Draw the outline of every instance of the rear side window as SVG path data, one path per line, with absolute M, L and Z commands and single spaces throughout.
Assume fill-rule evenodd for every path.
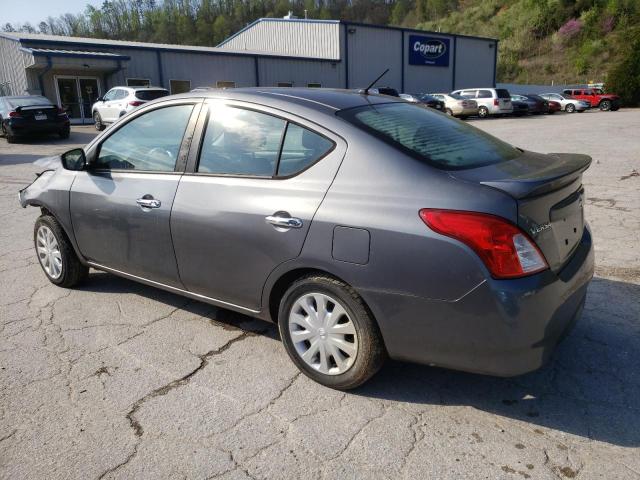
M 138 99 L 142 100 L 149 101 L 166 96 L 169 94 L 166 90 L 143 90 L 141 91 L 136 91 L 135 95 Z
M 128 95 L 128 91 L 121 89 L 119 89 L 115 91 L 115 96 L 114 94 L 113 100 L 118 100 L 126 98 Z
M 259 112 L 226 106 L 220 106 L 211 110 L 201 151 L 198 172 L 234 175 L 271 176 L 275 174 L 278 156 L 286 123 L 284 120 Z
M 98 169 L 119 170 L 124 169 L 128 170 L 159 171 L 169 172 L 174 170 L 177 158 L 189 118 L 193 109 L 193 105 L 176 105 L 156 109 L 139 116 L 130 121 L 109 136 L 101 145 L 94 167 Z
M 290 123 L 287 127 L 286 134 L 282 149 L 277 174 L 279 176 L 289 176 L 299 172 L 305 169 L 327 154 L 333 147 L 333 142 L 320 135 L 298 125 Z
M 510 97 L 510 93 L 505 89 L 496 89 L 496 93 L 498 98 L 509 99 Z
M 477 99 L 478 98 L 492 98 L 493 96 L 491 91 L 489 90 L 479 90 Z
M 506 143 L 484 132 L 469 125 L 439 114 L 426 107 L 405 103 L 390 103 L 381 105 L 358 107 L 337 112 L 339 116 L 413 157 L 439 168 L 450 170 L 473 168 L 510 160 L 520 155 L 520 151 Z

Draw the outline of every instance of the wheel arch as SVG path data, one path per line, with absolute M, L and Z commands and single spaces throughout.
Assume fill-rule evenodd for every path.
M 63 232 L 66 236 L 80 262 L 84 265 L 88 265 L 86 261 L 79 249 L 72 231 L 70 232 L 70 227 L 64 222 L 59 218 L 53 210 L 43 203 L 37 200 L 29 200 L 28 205 L 40 208 L 41 215 L 47 215 L 53 217 L 60 226 Z

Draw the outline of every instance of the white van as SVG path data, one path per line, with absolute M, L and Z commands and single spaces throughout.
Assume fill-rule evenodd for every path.
M 478 105 L 478 116 L 481 118 L 486 118 L 490 115 L 498 115 L 513 114 L 513 108 L 510 94 L 507 89 L 486 88 L 468 88 L 466 89 L 456 90 L 451 93 L 458 94 L 466 98 L 475 100 Z

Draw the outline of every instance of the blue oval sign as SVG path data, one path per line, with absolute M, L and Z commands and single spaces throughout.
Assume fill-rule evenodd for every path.
M 415 35 L 410 35 L 409 40 L 409 63 L 415 65 L 448 66 L 449 62 L 449 39 L 443 38 L 428 37 Z

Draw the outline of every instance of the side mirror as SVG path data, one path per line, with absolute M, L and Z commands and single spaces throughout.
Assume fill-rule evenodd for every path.
M 86 166 L 86 158 L 83 149 L 79 148 L 68 151 L 61 155 L 61 159 L 63 167 L 68 170 L 77 171 L 83 170 Z
M 102 96 L 101 96 L 97 98 L 96 101 L 97 102 L 102 102 L 104 101 L 104 97 Z

